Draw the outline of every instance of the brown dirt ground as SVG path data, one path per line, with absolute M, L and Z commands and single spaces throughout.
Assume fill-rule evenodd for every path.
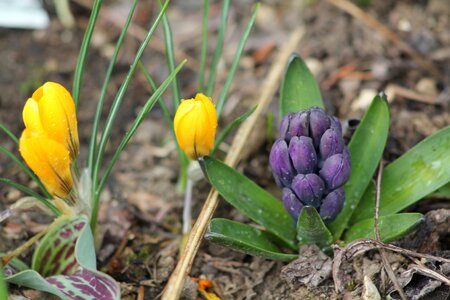
M 306 60 L 319 81 L 328 108 L 343 120 L 362 117 L 368 95 L 385 89 L 391 84 L 399 85 L 417 94 L 418 90 L 439 102 L 427 103 L 399 95 L 391 100 L 391 130 L 385 158 L 391 161 L 428 135 L 450 124 L 449 110 L 450 54 L 450 6 L 446 0 L 414 1 L 372 1 L 364 10 L 395 32 L 405 42 L 438 67 L 440 75 L 434 76 L 427 70 L 420 67 L 406 54 L 376 31 L 326 2 L 266 0 L 262 6 L 232 87 L 221 126 L 252 105 L 276 53 L 285 42 L 293 29 L 305 25 L 306 34 L 296 49 Z M 103 203 L 100 215 L 104 231 L 103 244 L 98 254 L 99 264 L 121 282 L 124 299 L 135 299 L 140 285 L 145 287 L 145 299 L 154 299 L 159 295 L 177 260 L 181 223 L 182 196 L 176 192 L 178 169 L 174 142 L 159 109 L 155 108 L 143 124 L 116 166 L 103 195 Z M 87 23 L 89 12 L 81 0 L 71 3 L 77 24 L 73 30 L 63 29 L 50 4 L 51 23 L 49 29 L 36 31 L 0 29 L 0 91 L 0 120 L 18 135 L 23 127 L 20 116 L 24 102 L 34 89 L 47 80 L 57 81 L 70 87 L 82 35 Z M 197 257 L 191 275 L 212 280 L 217 294 L 224 299 L 324 299 L 361 296 L 361 277 L 355 275 L 346 296 L 335 294 L 332 280 L 314 289 L 285 283 L 279 276 L 283 264 L 252 257 L 204 242 Z M 80 162 L 85 161 L 91 119 L 114 42 L 118 35 L 120 22 L 126 14 L 130 1 L 118 0 L 106 3 L 94 35 L 81 96 L 79 116 L 81 151 Z M 176 49 L 180 52 L 178 59 L 187 58 L 189 63 L 180 76 L 183 98 L 191 97 L 196 91 L 201 25 L 201 1 L 173 1 L 169 10 Z M 232 3 L 215 96 L 220 90 L 240 35 L 250 14 L 253 1 L 247 0 Z M 0 251 L 10 250 L 44 227 L 46 219 L 36 212 L 25 212 L 4 222 L 0 230 Z M 127 40 L 117 66 L 108 94 L 110 100 L 119 86 L 139 44 L 139 28 L 148 28 L 157 8 L 152 4 L 141 2 L 134 22 L 139 26 Z M 151 92 L 140 74 L 135 76 L 129 88 L 113 134 L 109 155 Z M 272 181 L 267 159 L 270 145 L 264 136 L 249 146 L 253 155 L 241 163 L 239 169 L 261 185 L 280 195 Z M 161 82 L 167 74 L 164 57 L 162 30 L 158 32 L 145 53 L 143 61 L 157 82 Z M 213 53 L 221 5 L 215 1 L 210 4 L 210 13 L 208 53 Z M 0 160 L 1 175 L 28 185 L 28 180 L 13 163 L 2 156 Z M 0 186 L 0 209 L 4 209 L 22 195 L 10 187 Z M 194 216 L 198 213 L 209 189 L 205 182 L 194 189 Z M 247 220 L 222 200 L 215 215 L 243 221 Z M 432 209 L 450 208 L 449 201 L 430 199 L 421 203 L 417 208 L 424 213 Z M 23 295 L 32 299 L 48 299 L 45 295 L 13 286 L 12 295 Z M 14 143 L 2 137 L 2 146 L 15 151 Z M 196 298 L 195 285 L 184 294 L 187 299 Z M 274 116 L 278 116 L 276 96 L 270 108 Z M 432 251 L 448 250 L 445 243 Z M 165 97 L 169 104 L 170 93 Z

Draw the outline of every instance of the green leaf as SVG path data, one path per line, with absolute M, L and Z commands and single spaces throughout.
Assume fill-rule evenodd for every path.
M 357 206 L 367 187 L 371 181 L 376 170 L 383 153 L 387 139 L 389 128 L 389 109 L 385 96 L 381 95 L 375 97 L 356 130 L 348 146 L 350 151 L 352 168 L 349 180 L 344 187 L 346 198 L 343 209 L 337 217 L 328 227 L 337 241 L 340 238 L 350 219 L 354 213 Z M 357 214 L 359 214 L 359 210 L 356 210 Z
M 8 293 L 6 284 L 4 279 L 3 270 L 2 264 L 0 262 L 0 295 L 0 299 L 8 299 Z
M 257 106 L 257 105 L 247 111 L 243 114 L 235 119 L 230 123 L 228 123 L 226 127 L 221 131 L 216 139 L 214 147 L 210 155 L 213 156 L 213 155 L 221 143 L 228 135 L 232 130 L 238 126 L 243 122 L 256 110 Z
M 411 231 L 417 224 L 423 220 L 423 215 L 419 213 L 403 213 L 401 214 L 397 214 L 380 217 L 379 220 L 380 238 L 382 242 L 389 242 L 398 239 Z M 360 221 L 352 226 L 346 233 L 343 240 L 348 243 L 361 238 L 366 238 L 375 239 L 374 226 L 374 219 L 372 218 Z
M 450 127 L 447 127 L 430 136 L 418 144 L 385 168 L 382 175 L 380 199 L 380 216 L 384 216 L 394 214 L 411 205 L 449 182 L 450 182 L 450 159 L 448 158 L 450 146 Z M 356 212 L 351 221 L 352 224 L 364 219 L 370 218 L 373 214 L 375 201 L 374 196 L 373 187 L 369 187 L 358 206 Z
M 447 184 L 441 187 L 435 191 L 430 195 L 430 197 L 445 198 L 450 198 L 450 185 L 448 182 Z
M 280 113 L 282 117 L 289 112 L 296 112 L 300 110 L 307 109 L 313 106 L 318 106 L 324 108 L 323 102 L 319 87 L 314 77 L 302 59 L 296 54 L 292 54 L 289 59 L 280 90 Z
M 33 266 L 37 269 L 42 269 L 43 272 L 48 273 L 49 277 L 44 278 L 35 270 L 25 270 L 6 278 L 8 282 L 50 293 L 64 299 L 105 299 L 120 300 L 120 292 L 119 285 L 109 276 L 96 270 L 96 261 L 94 244 L 87 217 L 83 215 L 71 219 L 67 219 L 57 226 L 49 231 L 41 242 L 33 257 Z
M 210 223 L 207 231 L 205 235 L 205 239 L 224 246 L 229 247 L 237 251 L 243 252 L 255 256 L 262 257 L 267 259 L 278 260 L 288 262 L 296 259 L 299 255 L 288 254 L 282 253 L 270 240 L 270 235 L 267 233 L 251 226 L 241 223 L 225 219 L 213 219 Z
M 204 157 L 204 164 L 208 178 L 211 184 L 223 197 L 228 202 L 255 222 L 274 234 L 284 245 L 294 249 L 298 248 L 295 241 L 296 232 L 291 218 L 284 209 L 280 200 L 275 197 L 249 179 L 223 163 L 210 157 Z
M 204 0 L 203 3 L 202 29 L 202 36 L 201 51 L 200 56 L 199 77 L 199 84 L 198 91 L 203 93 L 204 89 L 204 77 L 206 63 L 207 47 L 208 24 L 208 22 L 209 0 Z
M 302 209 L 298 219 L 297 226 L 297 238 L 300 245 L 305 245 L 316 244 L 323 251 L 328 251 L 333 241 L 333 238 L 330 232 L 325 225 L 319 214 L 315 208 L 310 206 L 304 206 Z

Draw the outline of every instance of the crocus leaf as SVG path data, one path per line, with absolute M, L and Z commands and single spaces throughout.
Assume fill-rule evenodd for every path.
M 22 271 L 29 269 L 28 265 L 19 259 L 18 258 L 14 258 L 3 268 L 3 272 L 5 276 L 6 277 L 11 276 Z M 2 253 L 0 256 L 1 256 L 4 254 Z
M 379 222 L 380 238 L 382 242 L 389 242 L 397 239 L 408 233 L 419 223 L 423 220 L 423 215 L 419 213 L 400 213 L 402 214 L 397 214 L 380 217 Z M 366 238 L 375 239 L 374 226 L 374 219 L 372 218 L 360 221 L 352 226 L 346 233 L 343 240 L 348 243 L 361 238 Z
M 298 219 L 297 226 L 297 238 L 300 245 L 304 245 L 315 244 L 323 251 L 329 250 L 329 247 L 333 241 L 332 235 L 323 222 L 319 214 L 315 208 L 311 206 L 304 206 L 302 209 Z
M 297 248 L 295 240 L 295 228 L 290 217 L 283 207 L 281 201 L 276 198 L 249 179 L 225 164 L 224 163 L 210 157 L 204 157 L 204 164 L 208 178 L 211 184 L 223 197 L 228 202 L 255 222 L 259 224 L 272 233 L 285 245 L 293 249 Z
M 45 278 L 35 270 L 25 270 L 6 278 L 8 282 L 50 293 L 64 299 L 111 299 L 116 300 L 120 299 L 120 292 L 119 285 L 109 276 L 96 270 L 96 261 L 94 243 L 87 216 L 81 215 L 63 221 L 49 231 L 42 240 L 33 258 L 33 267 L 48 275 Z
M 295 259 L 299 256 L 297 255 L 282 253 L 271 241 L 268 233 L 253 227 L 249 225 L 225 219 L 218 218 L 212 220 L 205 235 L 205 239 L 224 246 L 229 247 L 235 250 L 246 253 L 251 255 L 273 260 L 278 260 L 287 262 Z
M 385 168 L 382 175 L 380 198 L 380 216 L 382 216 L 394 214 L 411 205 L 449 182 L 450 182 L 450 159 L 448 158 L 450 146 L 450 127 L 447 127 L 428 137 L 415 146 Z M 351 221 L 351 225 L 363 219 L 371 218 L 374 210 L 374 197 L 373 186 L 370 186 L 364 195 Z
M 348 146 L 351 157 L 351 174 L 349 180 L 344 186 L 346 198 L 343 209 L 332 223 L 328 226 L 333 235 L 335 240 L 339 239 L 347 225 L 372 178 L 381 158 L 387 139 L 389 128 L 389 109 L 385 95 L 378 95 L 373 100 L 369 108 L 362 119 L 353 136 Z M 359 209 L 355 212 L 359 215 Z
M 280 90 L 280 113 L 282 117 L 289 112 L 296 112 L 303 109 L 307 109 L 313 106 L 317 106 L 324 108 L 323 102 L 319 87 L 313 75 L 304 62 L 297 54 L 292 54 L 289 59 Z

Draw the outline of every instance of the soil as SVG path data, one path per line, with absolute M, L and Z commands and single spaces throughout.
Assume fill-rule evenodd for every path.
M 257 98 L 268 69 L 293 30 L 303 25 L 306 31 L 296 50 L 307 62 L 320 84 L 327 108 L 344 122 L 360 118 L 374 94 L 385 89 L 390 100 L 391 118 L 390 135 L 384 158 L 389 162 L 399 156 L 425 137 L 450 124 L 450 6 L 447 0 L 411 1 L 356 1 L 365 11 L 398 35 L 401 40 L 438 69 L 438 75 L 420 66 L 407 53 L 376 30 L 326 1 L 267 0 L 263 2 L 231 89 L 229 99 L 219 126 L 223 126 L 251 106 Z M 155 107 L 136 134 L 118 162 L 103 194 L 100 213 L 101 245 L 98 255 L 99 266 L 121 283 L 122 299 L 136 299 L 140 286 L 144 287 L 144 299 L 157 299 L 177 261 L 181 228 L 182 196 L 176 189 L 179 172 L 174 142 L 160 109 Z M 0 121 L 19 136 L 22 129 L 21 111 L 27 97 L 45 81 L 56 81 L 70 88 L 80 45 L 90 12 L 84 0 L 71 1 L 71 8 L 76 20 L 74 29 L 64 28 L 56 15 L 51 1 L 45 4 L 52 20 L 45 30 L 0 29 L 0 35 L 0 91 Z M 325 280 L 317 288 L 285 281 L 280 275 L 285 264 L 256 258 L 203 241 L 190 276 L 205 278 L 214 282 L 213 292 L 223 299 L 318 299 L 357 298 L 362 296 L 363 276 L 367 272 L 379 273 L 375 280 L 381 292 L 387 293 L 392 285 L 380 268 L 381 264 L 377 252 L 370 251 L 355 261 L 347 263 L 347 283 L 345 292 L 336 294 L 332 279 Z M 131 1 L 115 0 L 104 4 L 94 35 L 82 88 L 78 117 L 81 148 L 80 163 L 85 161 L 92 117 L 115 42 Z M 189 61 L 179 77 L 183 98 L 193 97 L 197 88 L 201 38 L 202 1 L 172 1 L 168 10 L 178 62 L 185 58 Z M 135 25 L 120 54 L 109 89 L 105 114 L 128 69 L 140 42 L 141 31 L 147 29 L 158 12 L 154 2 L 140 1 L 134 21 Z M 254 1 L 232 1 L 224 46 L 213 99 L 217 99 Z M 3 222 L 0 231 L 0 252 L 11 250 L 42 229 L 50 220 L 37 211 L 23 211 Z M 152 93 L 144 77 L 137 72 L 129 87 L 106 154 L 106 162 L 139 110 Z M 258 131 L 248 146 L 250 154 L 237 168 L 275 194 L 280 195 L 272 180 L 267 160 L 272 141 Z M 450 209 L 448 199 L 426 199 L 410 209 L 424 213 L 438 209 L 447 223 L 429 222 L 427 227 L 436 238 L 427 240 L 431 244 L 399 242 L 405 247 L 441 254 L 448 249 L 449 218 L 446 209 Z M 157 82 L 162 82 L 167 75 L 162 30 L 158 30 L 147 48 L 142 61 Z M 29 179 L 3 154 L 0 158 L 1 176 L 32 186 Z M 220 1 L 212 1 L 210 7 L 208 58 L 212 57 L 220 14 Z M 15 189 L 2 185 L 0 189 L 0 210 L 5 209 L 23 195 Z M 197 215 L 209 190 L 208 183 L 195 185 L 193 215 Z M 215 215 L 241 221 L 248 220 L 222 200 Z M 48 295 L 12 286 L 10 292 L 17 300 L 20 295 L 30 299 L 48 299 Z M 189 278 L 183 298 L 192 299 L 198 297 L 195 283 Z M 274 117 L 274 124 L 278 123 L 278 99 L 276 94 L 268 112 Z M 391 260 L 404 270 L 410 261 L 400 255 L 392 255 Z M 2 146 L 17 153 L 16 145 L 2 134 Z M 401 92 L 395 87 L 402 87 L 416 96 Z M 170 107 L 170 92 L 166 92 L 165 99 Z

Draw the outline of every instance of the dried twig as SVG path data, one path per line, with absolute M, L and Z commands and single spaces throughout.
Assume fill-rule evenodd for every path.
M 368 26 L 376 30 L 382 34 L 385 38 L 389 40 L 397 47 L 408 55 L 423 69 L 431 74 L 436 78 L 442 78 L 440 70 L 429 60 L 418 53 L 410 46 L 401 39 L 397 34 L 381 23 L 376 19 L 370 15 L 365 12 L 357 6 L 351 2 L 347 0 L 328 0 L 328 2 L 337 7 L 348 13 L 352 16 Z
M 253 130 L 257 120 L 261 113 L 265 111 L 273 96 L 278 85 L 278 83 L 289 55 L 295 50 L 304 32 L 304 28 L 299 28 L 292 33 L 289 40 L 276 57 L 267 77 L 265 81 L 262 85 L 263 88 L 260 95 L 257 108 L 255 111 L 239 129 L 234 139 L 225 161 L 229 166 L 234 166 L 238 163 L 240 156 L 242 150 L 246 144 L 248 137 Z M 162 297 L 163 300 L 175 300 L 179 298 L 186 278 L 192 266 L 195 257 L 206 229 L 218 203 L 218 192 L 212 189 L 208 196 L 197 220 L 192 229 L 184 251 L 179 260 L 176 267 L 168 281 L 166 288 Z
M 381 180 L 383 169 L 383 161 L 381 161 L 378 170 L 376 186 L 375 209 L 374 226 L 376 241 L 381 242 L 379 228 L 379 210 L 380 200 L 381 184 Z M 385 269 L 389 277 L 393 283 L 400 296 L 403 300 L 407 300 L 407 298 L 394 273 L 387 258 L 385 251 L 382 247 L 378 247 L 382 260 Z

